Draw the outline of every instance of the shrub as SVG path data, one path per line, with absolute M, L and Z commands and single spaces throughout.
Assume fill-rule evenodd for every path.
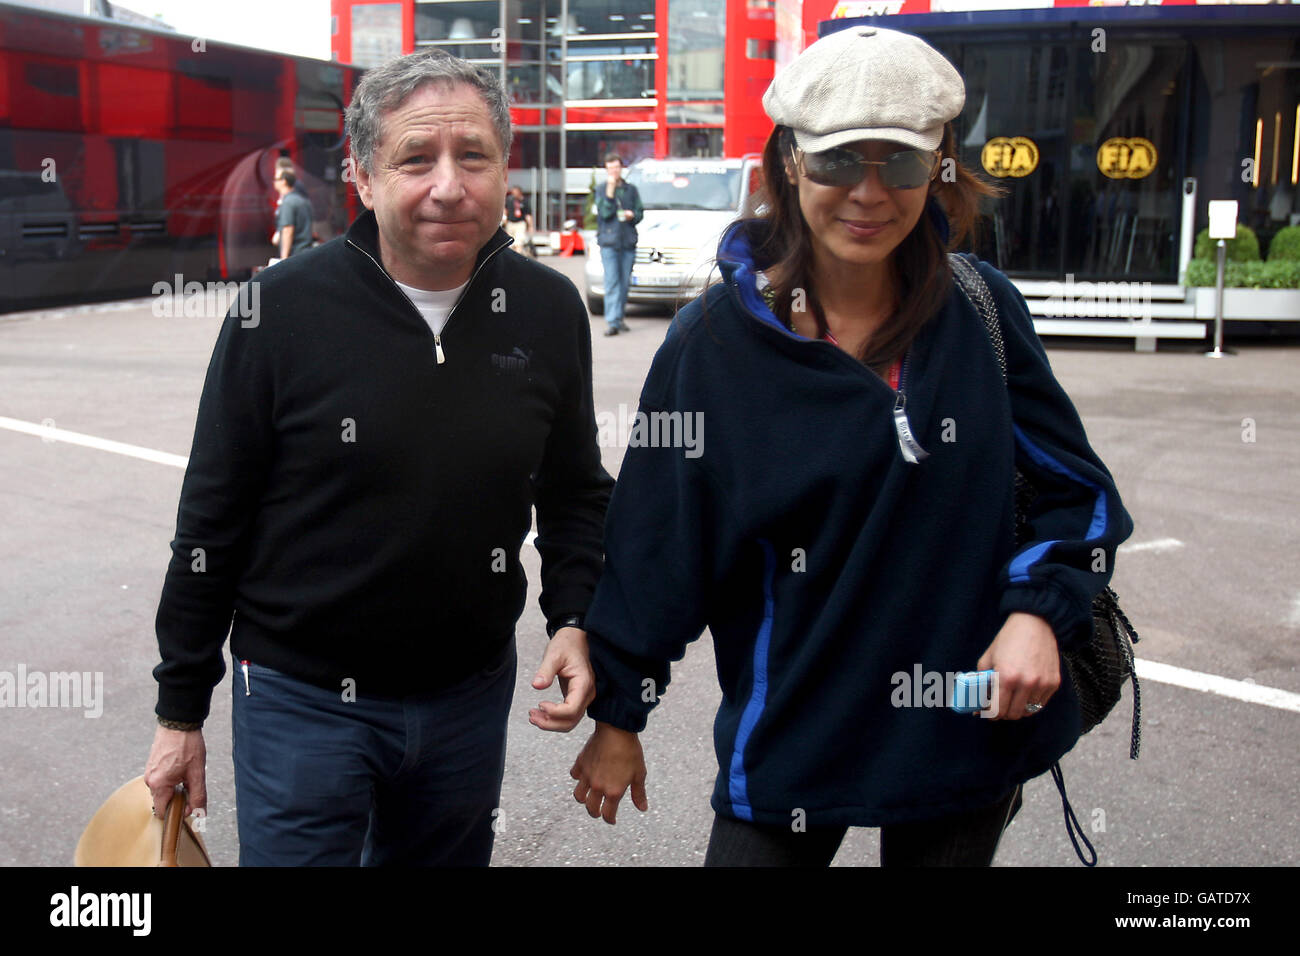
M 1238 223 L 1235 238 L 1227 241 L 1226 248 L 1228 262 L 1251 262 L 1260 260 L 1259 244 L 1256 235 L 1250 228 Z M 1208 229 L 1203 229 L 1197 235 L 1194 247 L 1194 258 L 1215 261 L 1217 241 L 1209 238 Z
M 1227 262 L 1225 268 L 1225 288 L 1254 288 L 1263 289 L 1300 288 L 1300 261 L 1284 260 L 1274 260 L 1267 262 Z M 1186 279 L 1188 286 L 1214 286 L 1216 277 L 1216 262 L 1205 259 L 1194 259 L 1189 262 Z
M 1268 262 L 1285 261 L 1300 261 L 1300 226 L 1289 226 L 1281 229 L 1274 236 L 1269 245 Z

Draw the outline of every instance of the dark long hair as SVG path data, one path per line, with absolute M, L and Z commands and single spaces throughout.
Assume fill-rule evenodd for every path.
M 942 140 L 939 174 L 928 186 L 927 208 L 912 231 L 890 255 L 900 296 L 896 309 L 866 342 L 857 358 L 880 373 L 905 352 L 925 323 L 940 311 L 951 290 L 952 276 L 946 253 L 974 232 L 981 197 L 1001 195 L 1003 190 L 976 177 L 957 160 L 952 125 L 946 124 Z M 777 126 L 769 136 L 762 155 L 763 184 L 755 214 L 749 217 L 764 223 L 763 238 L 753 249 L 756 264 L 765 270 L 775 294 L 773 313 L 789 327 L 796 289 L 804 290 L 803 299 L 816 321 L 819 334 L 824 335 L 828 328 L 812 282 L 813 250 L 809 229 L 801 211 L 797 187 L 786 179 L 794 138 L 789 127 Z M 936 201 L 948 220 L 949 235 L 945 243 L 928 206 Z

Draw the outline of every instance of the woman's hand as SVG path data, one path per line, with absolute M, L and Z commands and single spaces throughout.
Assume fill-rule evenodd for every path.
M 574 792 L 575 800 L 584 804 L 591 818 L 601 817 L 611 825 L 615 823 L 618 805 L 630 785 L 634 804 L 642 813 L 648 809 L 645 790 L 646 768 L 638 735 L 597 721 L 596 729 L 578 756 L 569 774 L 578 782 Z
M 1061 665 L 1055 636 L 1049 624 L 1038 616 L 1016 611 L 1010 615 L 992 643 L 979 659 L 977 670 L 993 669 L 997 671 L 993 701 L 989 710 L 981 712 L 981 716 L 999 719 L 1015 720 L 1030 715 L 1026 710 L 1028 704 L 1045 705 L 1059 687 L 1061 679 Z

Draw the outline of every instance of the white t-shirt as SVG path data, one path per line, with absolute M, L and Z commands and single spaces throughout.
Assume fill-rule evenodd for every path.
M 397 281 L 397 284 L 419 310 L 435 335 L 439 335 L 445 325 L 451 311 L 467 285 L 468 281 L 459 287 L 442 291 L 428 291 L 415 288 Z

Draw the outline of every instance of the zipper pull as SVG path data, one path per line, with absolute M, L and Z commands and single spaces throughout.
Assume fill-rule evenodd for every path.
M 445 364 L 445 356 L 442 347 L 439 333 L 434 334 L 437 364 Z
M 904 459 L 911 464 L 916 464 L 930 455 L 919 444 L 913 434 L 905 412 L 905 394 L 900 391 L 897 396 L 893 414 L 900 447 Z
M 249 683 L 249 660 L 240 660 L 241 666 L 245 680 L 246 690 L 246 696 L 251 696 L 251 687 Z

